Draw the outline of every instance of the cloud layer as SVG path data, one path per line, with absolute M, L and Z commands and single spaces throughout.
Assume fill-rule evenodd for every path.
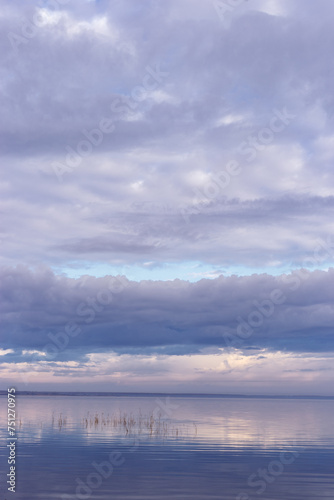
M 77 359 L 93 352 L 98 352 L 184 354 L 198 353 L 205 348 L 220 349 L 267 349 L 273 351 L 300 352 L 323 352 L 334 351 L 333 321 L 334 317 L 333 296 L 334 270 L 308 272 L 304 270 L 292 274 L 275 277 L 267 275 L 255 275 L 248 277 L 223 277 L 191 283 L 179 280 L 163 282 L 150 281 L 130 282 L 124 277 L 108 277 L 102 278 L 84 277 L 77 280 L 54 275 L 50 270 L 44 269 L 33 272 L 25 268 L 2 270 L 1 283 L 1 297 L 3 305 L 2 322 L 4 333 L 3 349 L 44 351 L 48 359 Z
M 4 269 L 1 276 L 2 328 L 2 349 L 0 353 L 0 378 L 3 384 L 15 381 L 21 389 L 74 389 L 85 388 L 105 390 L 250 393 L 269 394 L 332 394 L 334 338 L 333 333 L 333 290 L 334 270 L 309 272 L 305 270 L 282 276 L 256 275 L 248 277 L 223 277 L 191 283 L 178 280 L 162 282 L 131 282 L 122 276 L 99 278 L 84 276 L 78 280 L 56 275 L 46 268 L 33 271 L 22 267 Z
M 224 375 L 224 388 L 257 387 L 298 388 L 298 380 L 318 391 L 332 389 L 333 318 L 333 257 L 332 224 L 334 212 L 333 170 L 334 112 L 332 59 L 334 2 L 326 0 L 256 0 L 227 3 L 196 0 L 133 0 L 119 1 L 47 0 L 42 2 L 1 2 L 0 31 L 1 162 L 3 173 L 0 184 L 1 242 L 0 278 L 2 299 L 1 380 L 10 380 L 14 373 L 36 375 L 39 383 L 70 382 L 70 378 L 114 383 L 140 390 L 145 383 L 156 389 L 166 386 L 220 391 Z M 197 282 L 160 279 L 172 277 L 190 277 Z M 158 281 L 143 280 L 153 268 Z
M 241 3 L 226 15 L 227 25 L 221 22 L 213 4 L 196 1 L 142 2 L 128 0 L 124 2 L 59 2 L 56 10 L 25 1 L 24 11 L 16 1 L 5 4 L 0 21 L 0 31 L 4 42 L 1 55 L 3 164 L 6 169 L 1 185 L 3 221 L 2 238 L 2 263 L 11 265 L 20 262 L 36 265 L 42 261 L 52 266 L 82 265 L 91 261 L 121 266 L 147 263 L 183 262 L 191 259 L 224 267 L 299 266 L 319 240 L 330 235 L 333 212 L 333 119 L 333 79 L 329 49 L 334 35 L 330 21 L 333 11 L 332 2 L 324 1 L 315 7 L 311 1 L 257 1 Z

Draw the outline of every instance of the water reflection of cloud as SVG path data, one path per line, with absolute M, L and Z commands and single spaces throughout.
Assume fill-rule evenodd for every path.
M 299 440 L 307 441 L 311 434 L 314 441 L 323 442 L 323 436 L 331 434 L 331 418 L 334 408 L 334 400 L 322 400 L 252 399 L 242 399 L 191 397 L 179 397 L 170 399 L 176 404 L 176 408 L 169 417 L 160 414 L 161 421 L 167 423 L 170 430 L 165 439 L 174 438 L 176 428 L 180 440 L 188 440 L 194 443 L 203 442 L 222 448 L 250 448 L 255 447 L 268 450 L 282 446 L 293 446 Z M 80 436 L 80 441 L 93 443 L 106 439 L 127 438 L 131 439 L 139 434 L 138 419 L 140 414 L 145 418 L 151 414 L 157 405 L 154 397 L 85 397 L 22 397 L 18 401 L 17 423 L 21 422 L 18 432 L 25 441 L 41 441 L 45 435 L 52 435 Z M 102 424 L 103 415 L 106 420 L 112 416 L 117 417 L 121 414 L 132 415 L 137 422 L 127 435 L 122 425 Z M 150 438 L 150 433 L 143 427 L 141 436 Z M 3 414 L 0 419 L 1 429 L 6 423 Z M 94 418 L 97 413 L 99 417 L 99 424 L 94 426 Z M 87 416 L 90 423 L 86 426 L 84 421 Z M 153 432 L 152 437 L 159 437 Z

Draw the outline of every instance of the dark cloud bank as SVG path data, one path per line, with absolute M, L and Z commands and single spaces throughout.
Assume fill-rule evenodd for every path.
M 301 270 L 289 275 L 274 277 L 265 274 L 246 277 L 231 276 L 191 283 L 178 280 L 164 282 L 154 281 L 131 282 L 123 277 L 116 277 L 71 279 L 55 275 L 49 270 L 43 269 L 32 271 L 24 267 L 1 270 L 1 301 L 3 305 L 1 316 L 3 348 L 13 349 L 17 354 L 24 350 L 43 350 L 49 355 L 48 359 L 77 359 L 90 352 L 149 353 L 183 354 L 199 352 L 203 348 L 231 347 L 245 350 L 266 348 L 273 351 L 302 352 L 321 352 L 334 351 L 334 337 L 333 326 L 334 270 L 309 272 Z M 16 355 L 8 354 L 2 361 L 17 360 Z

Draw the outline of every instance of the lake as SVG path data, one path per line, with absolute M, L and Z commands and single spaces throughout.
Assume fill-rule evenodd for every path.
M 77 499 L 154 500 L 158 499 L 237 500 L 317 500 L 334 498 L 334 432 L 333 427 L 334 399 L 247 398 L 180 395 L 74 395 L 17 395 L 16 494 L 7 491 L 6 475 L 9 471 L 7 441 L 7 407 L 6 396 L 1 396 L 0 430 L 1 434 L 1 499 Z

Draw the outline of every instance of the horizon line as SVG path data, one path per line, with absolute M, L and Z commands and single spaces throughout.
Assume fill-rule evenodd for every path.
M 79 395 L 89 396 L 93 395 L 98 396 L 177 396 L 175 397 L 190 396 L 197 397 L 204 396 L 208 397 L 239 398 L 257 398 L 280 399 L 324 399 L 334 399 L 334 395 L 303 395 L 299 394 L 289 395 L 279 394 L 275 395 L 247 394 L 212 393 L 184 393 L 162 392 L 129 392 L 89 391 L 54 391 L 50 390 L 40 391 L 26 391 L 16 390 L 16 394 L 21 395 L 48 395 L 81 396 Z M 7 395 L 8 393 L 8 389 L 6 390 L 0 390 L 0 396 Z

